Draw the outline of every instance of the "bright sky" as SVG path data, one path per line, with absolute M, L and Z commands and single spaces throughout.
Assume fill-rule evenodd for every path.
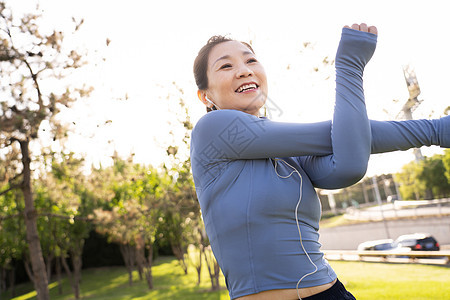
M 86 19 L 78 36 L 68 36 L 67 40 L 89 50 L 89 59 L 95 62 L 79 78 L 96 88 L 88 102 L 79 103 L 67 118 L 77 123 L 76 134 L 70 144 L 76 151 L 85 153 L 90 161 L 107 163 L 115 148 L 122 156 L 134 152 L 137 161 L 157 165 L 163 160 L 166 146 L 170 143 L 168 122 L 176 123 L 174 115 L 167 112 L 167 107 L 177 105 L 179 94 L 173 89 L 173 80 L 184 92 L 184 98 L 190 109 L 191 119 L 194 123 L 205 113 L 204 106 L 196 99 L 196 89 L 192 73 L 193 61 L 200 47 L 214 34 L 227 34 L 240 40 L 251 41 L 258 57 L 265 67 L 269 82 L 269 99 L 281 109 L 272 119 L 293 122 L 313 122 L 331 118 L 334 102 L 334 67 L 323 67 L 322 61 L 324 57 L 334 58 L 343 25 L 364 22 L 378 27 L 379 35 L 377 49 L 364 75 L 366 101 L 370 118 L 380 120 L 394 119 L 408 95 L 402 69 L 403 65 L 409 64 L 415 69 L 422 93 L 419 97 L 423 102 L 413 114 L 414 118 L 439 117 L 450 103 L 448 72 L 450 68 L 450 42 L 448 31 L 448 6 L 445 1 L 333 1 L 155 1 L 79 0 L 75 1 L 39 0 L 48 27 L 65 27 L 73 17 Z M 369 166 L 368 175 L 398 171 L 401 166 L 414 159 L 412 151 L 372 156 Z M 17 9 L 32 9 L 31 0 L 9 0 L 8 4 Z M 421 149 L 425 155 L 443 152 L 437 147 Z M 304 42 L 311 42 L 313 49 L 303 47 Z M 96 127 L 108 120 L 113 120 L 107 126 Z M 129 99 L 121 101 L 113 100 L 126 95 Z M 320 72 L 314 72 L 313 67 L 319 67 Z M 112 41 L 106 47 L 106 38 Z M 94 139 L 83 138 L 92 135 Z

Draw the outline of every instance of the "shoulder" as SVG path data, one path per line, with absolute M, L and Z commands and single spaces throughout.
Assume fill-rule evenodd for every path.
M 239 117 L 255 117 L 244 112 L 238 110 L 228 109 L 223 109 L 221 110 L 211 111 L 200 118 L 194 128 L 209 125 L 212 123 L 216 124 L 216 123 L 234 119 L 234 118 Z
M 211 134 L 216 135 L 222 131 L 233 126 L 241 124 L 247 124 L 252 123 L 261 119 L 257 117 L 241 111 L 229 109 L 222 109 L 224 110 L 213 111 L 208 113 L 201 117 L 194 127 L 192 133 L 192 137 L 199 136 L 209 135 Z

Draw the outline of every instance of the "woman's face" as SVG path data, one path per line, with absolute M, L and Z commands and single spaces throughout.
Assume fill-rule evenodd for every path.
M 208 78 L 208 88 L 204 94 L 221 109 L 234 109 L 242 111 L 258 116 L 260 108 L 265 104 L 268 89 L 266 75 L 263 67 L 256 58 L 253 52 L 246 46 L 240 42 L 236 41 L 228 41 L 216 45 L 211 51 L 209 55 L 207 74 Z

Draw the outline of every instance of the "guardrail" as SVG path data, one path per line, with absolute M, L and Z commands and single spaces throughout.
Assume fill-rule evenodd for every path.
M 410 207 L 431 206 L 438 206 L 443 204 L 445 205 L 449 203 L 450 203 L 450 198 L 441 198 L 443 199 L 423 200 L 398 200 L 393 202 L 395 207 L 397 208 Z
M 368 251 L 346 250 L 323 250 L 325 257 L 329 260 L 338 260 L 361 261 L 370 261 L 393 262 L 412 263 L 443 264 L 450 265 L 450 250 L 434 251 L 413 251 L 403 252 L 381 251 Z
M 423 217 L 431 217 L 433 216 L 442 217 L 450 215 L 450 198 L 442 198 L 444 199 L 424 200 L 399 200 L 392 203 L 384 203 L 381 205 L 374 205 L 366 208 L 348 207 L 344 215 L 345 219 L 360 221 L 370 221 L 393 220 Z

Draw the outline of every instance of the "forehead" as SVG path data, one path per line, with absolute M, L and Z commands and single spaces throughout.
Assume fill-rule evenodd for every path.
M 232 57 L 237 56 L 242 56 L 248 53 L 252 53 L 250 49 L 245 45 L 242 43 L 238 41 L 227 41 L 216 45 L 211 51 L 209 57 L 209 65 L 213 64 L 216 60 L 226 56 Z

